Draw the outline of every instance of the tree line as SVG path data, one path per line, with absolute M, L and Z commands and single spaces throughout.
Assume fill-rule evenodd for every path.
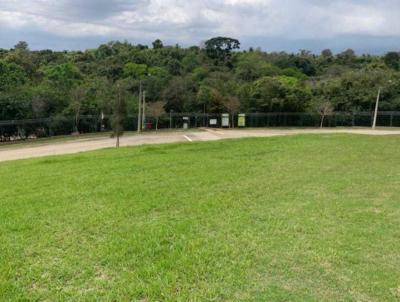
M 338 112 L 373 111 L 378 88 L 382 88 L 380 110 L 391 111 L 400 110 L 400 56 L 398 52 L 390 52 L 383 56 L 357 55 L 350 49 L 337 54 L 327 49 L 317 54 L 302 49 L 297 53 L 275 52 L 268 53 L 258 49 L 241 50 L 239 40 L 223 37 L 209 39 L 199 47 L 164 46 L 162 40 L 155 40 L 151 46 L 133 44 L 126 42 L 112 42 L 84 51 L 58 51 L 46 50 L 32 51 L 26 42 L 20 42 L 11 49 L 0 49 L 0 120 L 31 119 L 59 116 L 70 116 L 76 119 L 76 131 L 79 131 L 79 116 L 84 115 L 110 115 L 117 113 L 137 114 L 140 86 L 146 91 L 146 101 L 149 113 L 176 112 L 206 112 L 211 113 L 234 112 L 295 112 L 320 111 L 325 107 Z

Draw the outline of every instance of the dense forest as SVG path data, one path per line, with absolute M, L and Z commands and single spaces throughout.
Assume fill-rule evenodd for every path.
M 139 86 L 146 90 L 146 100 L 150 105 L 156 103 L 167 112 L 204 112 L 217 113 L 232 110 L 244 112 L 305 112 L 316 109 L 322 103 L 331 105 L 333 110 L 348 112 L 373 110 L 378 88 L 382 89 L 380 110 L 389 111 L 400 110 L 400 55 L 396 52 L 391 52 L 383 56 L 357 55 L 351 48 L 335 55 L 328 49 L 317 55 L 303 49 L 295 54 L 280 52 L 267 53 L 259 49 L 240 50 L 240 41 L 230 38 L 219 37 L 208 40 L 200 47 L 165 46 L 160 40 L 153 41 L 152 46 L 134 45 L 127 42 L 111 42 L 86 51 L 66 51 L 60 52 L 49 50 L 31 51 L 26 42 L 20 42 L 11 50 L 0 49 L 0 120 L 31 119 L 62 115 L 69 116 L 112 114 L 114 99 L 123 94 L 127 113 L 134 114 L 138 109 Z

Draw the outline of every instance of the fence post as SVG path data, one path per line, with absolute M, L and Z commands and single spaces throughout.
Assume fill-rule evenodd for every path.
M 390 119 L 390 127 L 393 127 L 393 112 L 391 112 Z
M 374 115 L 372 112 L 371 114 L 371 127 L 373 124 L 374 119 Z

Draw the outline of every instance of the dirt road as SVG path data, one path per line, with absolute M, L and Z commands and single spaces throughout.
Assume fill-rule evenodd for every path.
M 224 129 L 204 129 L 201 131 L 171 132 L 148 133 L 140 135 L 134 135 L 122 137 L 121 142 L 121 146 L 130 146 L 150 144 L 159 144 L 179 142 L 211 141 L 216 140 L 250 137 L 266 137 L 301 134 L 313 134 L 348 133 L 370 135 L 400 135 L 400 129 L 381 129 L 377 130 L 352 128 L 350 129 L 289 129 L 285 130 L 279 129 L 242 129 L 238 130 Z M 104 137 L 99 138 L 76 139 L 72 141 L 42 144 L 29 146 L 17 145 L 8 147 L 0 150 L 0 162 L 5 161 L 47 156 L 52 155 L 70 154 L 106 148 L 115 147 L 115 139 Z

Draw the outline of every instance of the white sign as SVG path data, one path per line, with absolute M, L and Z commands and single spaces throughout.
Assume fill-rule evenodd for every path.
M 217 119 L 210 119 L 210 122 L 209 122 L 211 126 L 216 126 L 217 124 Z
M 222 127 L 229 127 L 229 114 L 222 114 Z

